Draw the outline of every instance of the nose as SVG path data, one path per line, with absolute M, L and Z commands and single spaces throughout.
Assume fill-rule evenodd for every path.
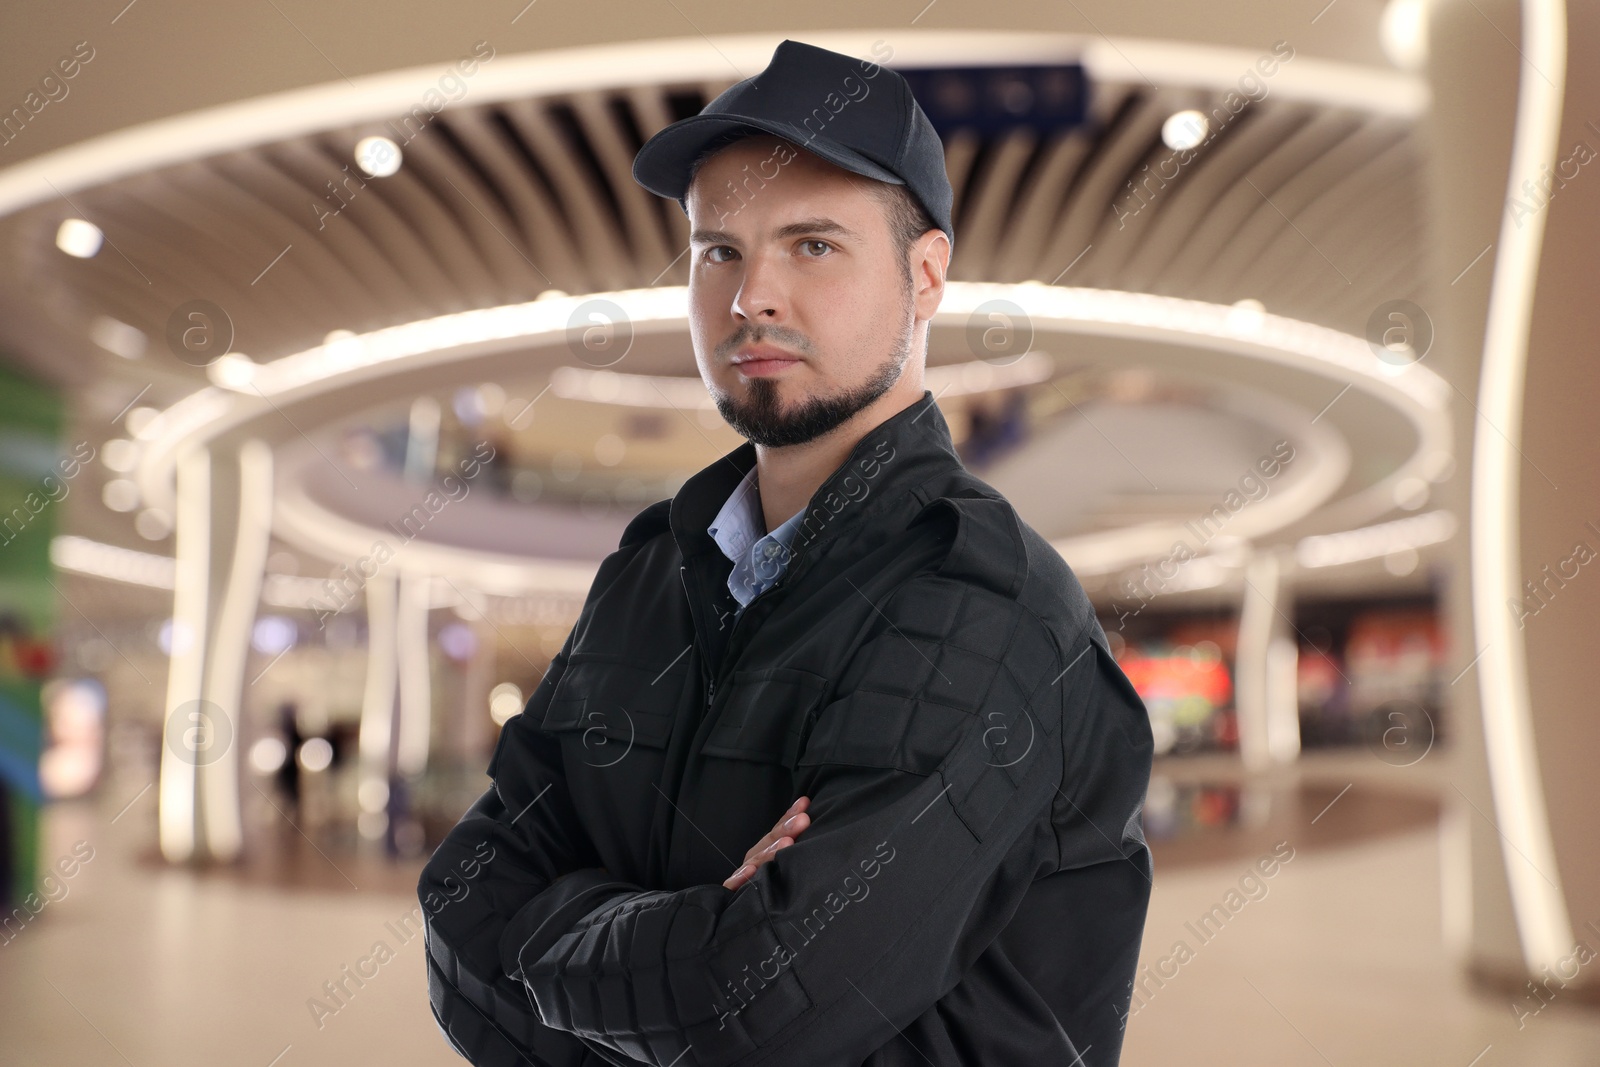
M 780 321 L 787 309 L 777 275 L 776 266 L 760 254 L 752 254 L 745 261 L 745 269 L 731 309 L 736 318 L 753 323 Z

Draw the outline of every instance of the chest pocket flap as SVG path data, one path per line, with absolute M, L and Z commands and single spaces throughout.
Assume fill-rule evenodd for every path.
M 818 705 L 826 689 L 828 681 L 820 675 L 794 668 L 770 668 L 732 672 L 727 687 L 727 694 L 718 719 L 701 750 L 707 755 L 783 764 L 792 769 L 805 742 Z
M 665 748 L 675 721 L 687 676 L 687 660 L 683 658 L 669 666 L 642 667 L 615 655 L 574 652 L 545 712 L 541 726 L 551 732 L 582 730 L 585 747 L 599 747 L 611 740 L 654 748 Z

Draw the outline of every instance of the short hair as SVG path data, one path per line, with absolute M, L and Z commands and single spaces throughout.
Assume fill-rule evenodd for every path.
M 884 182 L 867 178 L 865 182 L 865 191 L 883 208 L 903 278 L 908 288 L 912 283 L 907 254 L 912 244 L 929 230 L 938 228 L 926 210 L 906 185 Z

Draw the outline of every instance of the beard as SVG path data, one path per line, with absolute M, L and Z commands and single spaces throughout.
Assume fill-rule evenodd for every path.
M 908 299 L 906 324 L 889 355 L 863 384 L 835 395 L 806 397 L 789 410 L 783 408 L 778 379 L 750 378 L 744 400 L 713 388 L 712 395 L 719 414 L 736 432 L 754 444 L 766 447 L 781 447 L 804 444 L 830 433 L 883 395 L 899 381 L 911 351 L 911 339 L 915 324 Z M 742 332 L 728 343 L 739 344 L 745 341 Z M 758 327 L 751 341 L 759 342 L 761 332 Z

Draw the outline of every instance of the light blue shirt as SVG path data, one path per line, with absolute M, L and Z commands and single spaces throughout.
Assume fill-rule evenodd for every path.
M 753 466 L 732 493 L 708 528 L 708 533 L 734 565 L 728 581 L 730 591 L 740 604 L 740 611 L 760 593 L 776 582 L 792 557 L 791 544 L 798 531 L 805 508 L 801 509 L 773 531 L 763 534 L 765 523 L 761 509 L 757 484 L 757 468 Z

